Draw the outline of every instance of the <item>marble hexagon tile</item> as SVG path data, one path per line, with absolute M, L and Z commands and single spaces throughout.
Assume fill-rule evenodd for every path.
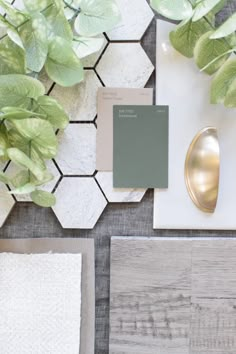
M 109 202 L 114 203 L 136 202 L 140 202 L 145 194 L 146 190 L 147 189 L 117 189 L 113 188 L 113 173 L 111 172 L 101 172 L 101 171 L 97 173 L 95 177 L 107 198 Z
M 94 70 L 85 70 L 85 74 L 84 81 L 81 83 L 72 87 L 65 88 L 55 84 L 55 86 L 50 94 L 53 97 L 58 100 L 63 107 L 66 111 L 69 116 L 71 121 L 93 121 L 96 116 L 96 102 L 97 92 L 98 88 L 102 86 Z
M 95 180 L 91 177 L 64 177 L 60 183 L 55 193 L 57 200 L 57 204 L 52 208 L 63 228 L 69 228 L 92 229 L 101 215 L 107 204 L 107 202 Z
M 142 37 L 153 18 L 154 14 L 151 9 L 146 0 L 117 0 L 118 5 L 120 9 L 122 18 L 121 22 L 111 31 L 107 33 L 110 40 L 141 40 Z
M 6 186 L 2 183 L 0 185 L 0 227 L 2 227 L 7 218 L 11 211 L 15 203 L 14 198 L 7 192 L 9 192 Z
M 59 144 L 58 149 L 58 153 L 56 157 L 56 161 L 60 169 L 64 175 L 91 175 L 95 172 L 96 166 L 96 128 L 94 124 L 73 124 L 71 122 L 65 131 L 59 131 L 58 136 Z
M 148 80 L 154 70 L 154 67 L 141 45 L 140 43 L 110 43 L 103 56 L 98 64 L 96 69 L 104 84 L 109 87 L 118 87 L 139 88 L 144 87 Z
M 45 185 L 41 187 L 40 188 L 40 189 L 46 191 L 51 192 L 53 191 L 61 176 L 61 175 L 55 164 L 52 160 L 48 160 L 46 164 L 49 172 L 54 176 L 54 179 Z M 10 163 L 7 168 L 6 171 L 6 175 L 10 177 L 12 177 L 16 175 L 20 170 L 17 166 L 11 163 Z M 24 195 L 15 195 L 16 200 L 19 202 L 31 202 L 31 199 L 29 195 L 27 193 L 26 195 L 22 194 Z M 12 189 L 13 188 L 10 184 L 10 188 Z

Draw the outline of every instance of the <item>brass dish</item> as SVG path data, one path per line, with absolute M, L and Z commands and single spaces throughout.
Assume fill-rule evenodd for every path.
M 217 132 L 217 129 L 213 127 L 206 127 L 197 134 L 193 140 L 188 150 L 185 163 L 185 181 L 188 192 L 192 200 L 197 207 L 204 212 L 214 213 L 217 202 L 219 185 L 220 163 L 220 151 Z

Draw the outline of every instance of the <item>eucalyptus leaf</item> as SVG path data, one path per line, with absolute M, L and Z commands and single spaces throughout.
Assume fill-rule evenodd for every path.
M 27 155 L 18 149 L 16 148 L 9 148 L 7 151 L 9 158 L 9 159 L 17 165 L 24 168 L 29 170 L 38 180 L 43 180 L 44 178 L 44 171 L 40 168 L 38 167 L 36 163 L 31 160 Z
M 47 115 L 36 112 L 26 110 L 26 109 L 14 107 L 3 107 L 0 111 L 4 114 L 0 115 L 0 119 L 12 120 L 13 119 L 23 119 L 27 118 L 34 117 L 46 118 L 46 116 Z
M 236 107 L 236 77 L 233 82 L 231 84 L 226 94 L 226 96 L 224 102 L 225 106 L 231 108 Z
M 32 99 L 36 99 L 40 96 L 45 95 L 45 90 L 43 85 L 37 80 L 33 78 L 27 76 L 21 75 L 17 75 L 11 74 L 13 75 L 0 75 L 0 109 L 7 106 L 20 107 L 24 108 L 28 108 L 29 105 Z
M 19 133 L 26 141 L 30 142 L 32 148 L 39 152 L 44 158 L 51 158 L 56 155 L 58 143 L 53 128 L 49 122 L 41 119 L 35 118 L 29 118 L 27 119 L 17 120 L 13 121 L 14 127 Z
M 225 97 L 229 89 L 229 88 L 236 78 L 236 59 L 229 59 L 218 71 L 213 79 L 211 86 L 211 103 L 223 103 L 225 99 Z
M 56 203 L 56 197 L 51 193 L 45 191 L 37 190 L 30 194 L 31 197 L 33 202 L 38 205 L 42 207 L 51 207 L 55 205 Z
M 54 6 L 54 1 L 52 0 L 23 0 L 25 7 L 29 12 L 40 12 L 48 8 L 49 7 Z
M 3 183 L 8 184 L 9 182 L 9 178 L 8 177 L 4 172 L 0 171 L 0 181 Z
M 213 31 L 209 31 L 202 36 L 197 42 L 194 51 L 194 56 L 197 66 L 208 74 L 211 75 L 217 71 L 224 63 L 228 58 L 232 49 L 229 43 L 223 39 L 209 39 Z
M 17 187 L 19 188 L 14 189 L 9 192 L 11 194 L 17 195 L 21 195 L 28 194 L 34 191 L 35 191 L 36 188 L 34 184 L 30 182 L 24 185 Z
M 56 6 L 49 7 L 46 11 L 42 12 L 46 19 L 47 23 L 48 38 L 51 40 L 58 36 L 68 41 L 72 41 L 73 37 L 73 33 L 70 25 L 66 17 L 65 16 L 63 8 L 59 7 L 61 6 Z
M 102 33 L 102 32 L 106 32 L 112 29 L 116 25 L 120 22 L 121 18 L 120 12 L 118 7 L 115 1 L 107 0 L 80 0 L 80 9 L 81 11 L 77 17 L 75 21 L 74 25 L 76 32 L 82 36 L 95 36 Z
M 6 15 L 6 19 L 14 26 L 18 26 L 25 22 L 27 19 L 28 18 L 26 14 L 14 8 L 14 6 L 4 0 L 0 0 L 0 10 L 1 8 L 5 11 Z
M 49 121 L 53 126 L 55 128 L 61 129 L 65 129 L 68 124 L 69 120 L 69 118 L 62 107 L 54 98 L 46 96 L 40 96 L 37 101 L 37 107 L 34 112 L 44 115 L 45 119 Z
M 227 36 L 236 31 L 236 13 L 235 13 L 214 32 L 211 36 L 212 39 L 222 38 Z
M 73 42 L 73 48 L 78 57 L 81 59 L 99 51 L 100 51 L 103 46 L 104 42 L 104 37 L 94 37 L 96 38 L 88 37 L 74 37 Z
M 203 19 L 200 20 L 196 22 L 192 22 L 192 20 L 190 19 L 182 25 L 177 26 L 175 30 L 171 32 L 170 33 L 170 40 L 173 47 L 183 55 L 190 58 L 193 57 L 194 53 L 194 49 L 197 42 L 200 37 L 207 31 L 211 30 L 211 26 L 208 22 Z
M 26 73 L 25 51 L 20 47 L 13 42 L 12 41 L 9 37 L 4 37 L 0 42 L 0 75 L 15 74 L 22 74 Z
M 165 17 L 169 19 L 176 20 L 181 20 L 190 18 L 192 16 L 193 10 L 191 4 L 188 0 L 176 0 L 172 1 L 168 0 L 151 0 L 150 3 L 154 10 L 155 10 L 160 14 Z
M 12 185 L 15 189 L 25 185 L 28 183 L 30 178 L 29 173 L 27 170 L 19 170 L 21 171 L 17 172 L 15 176 L 10 179 L 10 188 Z
M 32 15 L 31 19 L 25 23 L 25 25 L 21 27 L 19 32 L 26 52 L 27 68 L 31 70 L 36 72 L 40 72 L 43 67 L 47 57 L 48 50 L 47 27 L 46 21 L 43 15 L 39 13 Z
M 221 3 L 221 0 L 201 0 L 200 2 L 199 0 L 194 10 L 193 21 L 193 22 L 198 21 L 205 16 L 211 11 L 219 4 Z
M 81 62 L 73 50 L 71 45 L 66 41 L 63 38 L 57 37 L 51 43 L 49 47 L 49 55 L 45 65 L 46 72 L 51 79 L 60 85 L 65 87 L 72 86 L 82 81 L 84 76 L 83 69 Z
M 21 47 L 24 51 L 24 47 L 21 39 L 18 32 L 17 31 L 14 26 L 9 23 L 1 14 L 0 17 L 0 27 L 5 28 L 7 33 L 7 34 L 12 41 L 13 42 L 18 46 Z

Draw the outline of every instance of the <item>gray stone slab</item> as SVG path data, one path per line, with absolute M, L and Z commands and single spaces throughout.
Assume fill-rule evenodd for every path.
M 81 333 L 80 354 L 94 354 L 95 326 L 95 279 L 94 256 L 94 241 L 87 239 L 71 239 L 69 238 L 65 239 L 44 238 L 40 239 L 26 239 L 4 240 L 0 240 L 0 252 L 23 253 L 31 254 L 32 253 L 46 253 L 50 252 L 57 253 L 82 253 L 82 293 L 81 326 Z

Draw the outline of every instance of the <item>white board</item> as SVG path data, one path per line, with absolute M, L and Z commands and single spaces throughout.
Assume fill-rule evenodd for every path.
M 236 109 L 225 109 L 222 105 L 210 105 L 210 84 L 212 78 L 204 73 L 200 73 L 193 60 L 184 57 L 173 49 L 169 41 L 169 32 L 175 27 L 171 24 L 158 20 L 157 25 L 157 90 L 156 103 L 170 106 L 169 133 L 169 190 L 155 190 L 154 201 L 154 228 L 167 229 L 236 229 Z M 199 130 L 207 126 L 215 126 L 218 130 L 221 158 L 220 181 L 218 203 L 214 214 L 208 214 L 201 211 L 194 205 L 189 196 L 184 182 L 184 165 L 186 156 L 190 143 Z

